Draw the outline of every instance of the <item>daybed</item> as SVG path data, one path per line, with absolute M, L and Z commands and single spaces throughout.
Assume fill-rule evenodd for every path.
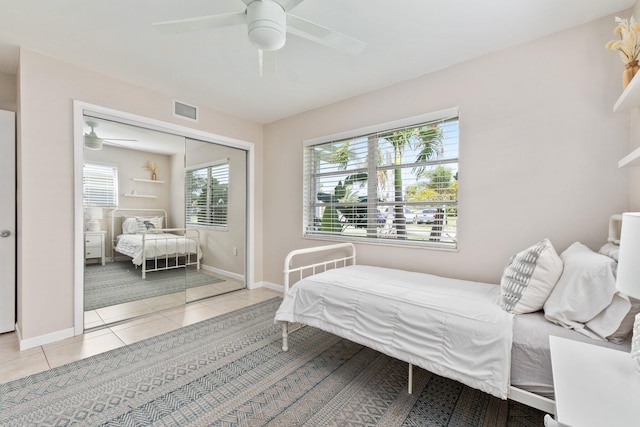
M 411 393 L 412 369 L 415 365 L 504 399 L 509 398 L 549 413 L 555 413 L 548 335 L 556 335 L 629 351 L 629 339 L 623 340 L 630 330 L 628 322 L 632 309 L 629 299 L 619 295 L 608 300 L 621 299 L 615 310 L 587 302 L 582 312 L 596 311 L 592 321 L 568 326 L 571 316 L 559 310 L 553 301 L 567 296 L 566 288 L 582 280 L 571 277 L 576 254 L 581 260 L 589 249 L 576 243 L 560 257 L 551 249 L 556 258 L 536 270 L 553 284 L 542 290 L 537 284 L 533 296 L 519 286 L 515 292 L 528 295 L 515 303 L 509 291 L 511 277 L 507 270 L 517 268 L 518 260 L 516 255 L 504 273 L 502 286 L 440 277 L 432 275 L 356 264 L 355 246 L 347 243 L 293 251 L 285 258 L 284 299 L 275 317 L 283 326 L 283 351 L 288 349 L 289 323 L 296 323 L 312 326 L 364 345 L 409 363 L 409 393 Z M 563 284 L 558 296 L 550 295 L 563 272 L 562 259 L 569 267 L 565 269 L 571 283 Z M 608 311 L 608 319 L 616 317 L 615 327 L 605 324 L 598 313 Z M 546 240 L 537 246 L 540 261 L 551 243 Z M 540 309 L 547 301 L 552 324 Z M 526 314 L 514 314 L 525 310 L 530 302 L 540 308 L 527 307 L 534 312 Z M 589 324 L 596 330 L 609 335 L 599 339 Z M 573 311 L 581 302 L 572 299 Z M 607 260 L 598 258 L 603 266 Z M 336 254 L 327 260 L 327 254 Z
M 142 279 L 146 278 L 146 273 L 151 272 L 186 267 L 194 264 L 200 270 L 200 260 L 202 256 L 199 231 L 194 229 L 180 228 L 163 228 L 167 216 L 165 211 L 160 209 L 117 209 L 112 212 L 111 231 L 114 251 L 132 258 L 132 263 L 141 269 Z M 115 235 L 118 229 L 122 229 L 122 234 Z M 134 213 L 146 215 L 135 217 Z M 122 222 L 119 227 L 118 222 Z

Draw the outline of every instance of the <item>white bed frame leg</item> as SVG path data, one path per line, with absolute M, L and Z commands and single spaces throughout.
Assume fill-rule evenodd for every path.
M 410 362 L 408 365 L 408 394 L 411 395 L 413 390 L 413 366 Z
M 282 346 L 282 350 L 286 352 L 287 350 L 288 352 L 288 322 L 283 322 L 282 325 L 282 339 L 283 341 Z

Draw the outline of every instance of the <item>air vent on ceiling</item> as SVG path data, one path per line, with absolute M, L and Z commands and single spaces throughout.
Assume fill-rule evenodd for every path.
M 173 100 L 173 105 L 172 112 L 173 116 L 184 118 L 193 121 L 198 122 L 198 107 L 187 104 L 177 100 Z

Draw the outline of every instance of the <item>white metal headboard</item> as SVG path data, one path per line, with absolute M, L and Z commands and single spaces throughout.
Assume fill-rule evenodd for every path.
M 166 210 L 162 209 L 149 209 L 141 208 L 137 209 L 133 208 L 115 208 L 110 212 L 111 220 L 111 242 L 115 247 L 115 238 L 116 234 L 115 221 L 116 218 L 122 218 L 129 215 L 137 214 L 142 215 L 149 214 L 153 214 L 157 215 L 161 214 L 164 220 L 163 224 L 164 224 L 163 228 L 168 228 L 168 216 Z
M 286 257 L 284 263 L 284 290 L 285 294 L 289 291 L 290 285 L 290 274 L 299 272 L 298 280 L 303 279 L 305 271 L 315 275 L 318 272 L 325 271 L 330 268 L 334 268 L 343 267 L 356 264 L 356 249 L 353 243 L 342 243 L 316 247 L 293 250 Z M 296 267 L 292 267 L 293 259 L 297 256 L 314 253 L 329 252 L 344 248 L 348 249 L 350 254 L 346 256 L 342 256 L 335 258 L 306 265 Z

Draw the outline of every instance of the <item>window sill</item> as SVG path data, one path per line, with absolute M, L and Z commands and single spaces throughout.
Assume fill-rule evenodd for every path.
M 186 226 L 187 228 L 191 228 L 206 231 L 211 231 L 228 232 L 230 227 L 226 226 L 221 226 L 211 225 L 199 224 L 187 223 Z
M 336 237 L 321 235 L 303 235 L 302 238 L 307 240 L 324 241 L 335 243 L 343 243 L 348 242 L 356 244 L 363 244 L 368 245 L 388 247 L 409 248 L 409 249 L 432 250 L 448 252 L 457 252 L 459 251 L 458 247 L 453 247 L 437 246 L 427 242 L 405 241 L 392 240 L 386 241 L 381 241 L 381 239 L 354 238 L 348 237 L 334 238 Z

